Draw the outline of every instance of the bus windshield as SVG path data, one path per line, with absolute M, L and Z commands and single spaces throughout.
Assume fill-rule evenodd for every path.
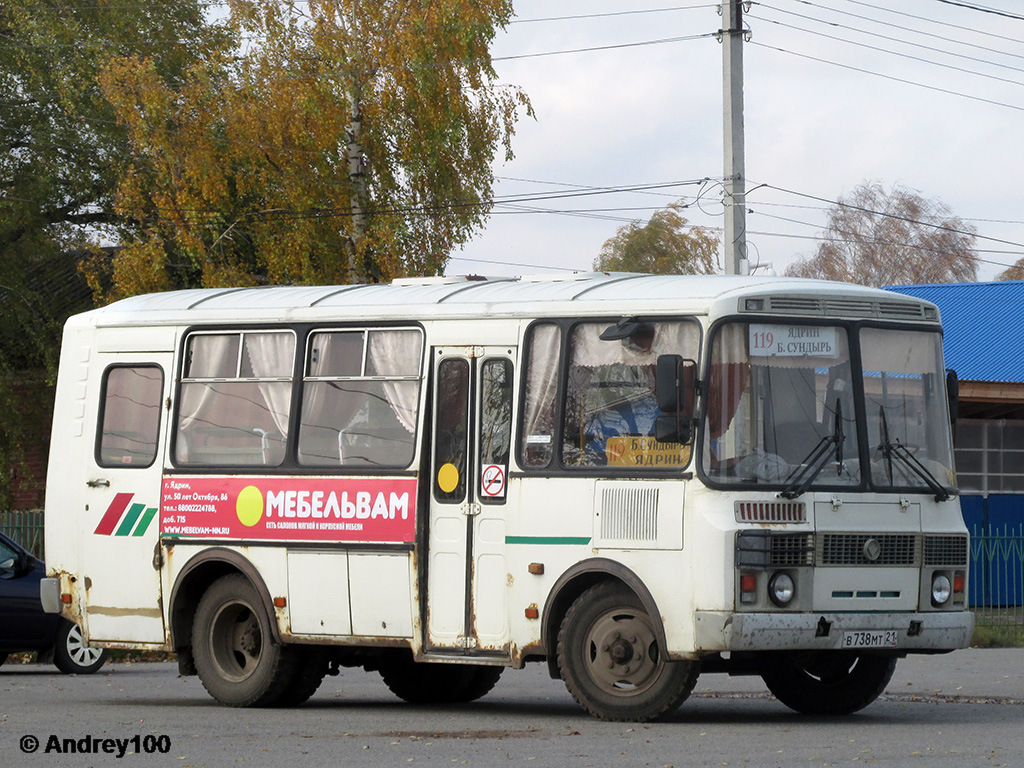
M 954 486 L 953 457 L 940 339 L 937 333 L 866 328 L 860 331 L 868 435 L 871 448 L 871 483 L 878 488 L 920 488 L 922 484 L 935 491 L 935 481 L 943 488 Z
M 784 496 L 795 496 L 813 488 L 839 488 L 869 484 L 876 489 L 921 490 L 943 493 L 953 482 L 951 441 L 941 363 L 941 339 L 937 333 L 869 328 L 854 331 L 839 325 L 728 323 L 715 334 L 707 379 L 703 453 L 703 468 L 710 481 L 727 484 L 781 485 Z M 855 367 L 851 347 L 859 345 L 863 373 Z M 857 378 L 862 378 L 865 402 L 857 403 Z M 867 433 L 868 445 L 862 445 L 858 436 Z M 866 431 L 858 429 L 860 419 L 866 419 Z

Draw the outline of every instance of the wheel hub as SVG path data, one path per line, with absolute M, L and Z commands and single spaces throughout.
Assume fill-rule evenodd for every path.
M 258 665 L 263 649 L 263 640 L 261 628 L 257 618 L 246 603 L 238 602 L 223 606 L 213 619 L 209 640 L 211 647 L 211 655 L 221 677 L 236 682 L 246 679 Z
M 617 665 L 622 665 L 627 663 L 634 658 L 634 649 L 632 643 L 620 637 L 606 647 L 607 652 L 613 663 Z M 635 636 L 632 641 L 635 642 Z
M 646 689 L 657 677 L 662 665 L 657 658 L 655 634 L 643 615 L 617 610 L 602 617 L 593 624 L 589 633 L 590 663 L 589 668 L 592 679 L 605 691 L 619 695 L 633 695 Z

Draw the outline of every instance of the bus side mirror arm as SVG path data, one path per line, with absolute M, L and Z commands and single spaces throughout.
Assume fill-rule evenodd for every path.
M 658 356 L 656 370 L 656 397 L 658 406 L 662 413 L 655 421 L 655 439 L 659 442 L 675 442 L 683 444 L 688 443 L 692 437 L 695 399 L 697 390 L 696 369 L 696 362 L 674 354 L 665 354 Z
M 690 442 L 692 435 L 692 423 L 680 420 L 680 414 L 664 414 L 656 418 L 654 428 L 656 442 L 666 442 L 684 444 Z

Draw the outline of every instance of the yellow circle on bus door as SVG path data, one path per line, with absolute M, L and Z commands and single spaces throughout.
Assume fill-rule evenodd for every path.
M 236 501 L 236 512 L 239 520 L 243 525 L 251 527 L 257 524 L 263 516 L 263 499 L 261 491 L 254 486 L 249 485 L 242 489 L 239 494 Z
M 438 469 L 437 480 L 438 486 L 442 492 L 449 493 L 453 492 L 459 486 L 459 472 L 457 467 L 451 463 L 446 463 Z

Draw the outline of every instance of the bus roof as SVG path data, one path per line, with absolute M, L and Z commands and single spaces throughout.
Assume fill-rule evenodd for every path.
M 135 296 L 80 315 L 99 326 L 150 325 L 336 319 L 421 319 L 482 316 L 518 318 L 567 315 L 648 314 L 676 313 L 722 315 L 745 311 L 807 316 L 866 317 L 896 320 L 938 321 L 937 309 L 929 302 L 852 284 L 762 276 L 696 276 L 619 273 L 579 273 L 558 276 L 491 277 L 471 276 L 398 279 L 388 284 L 365 284 L 334 286 L 272 286 L 185 290 Z M 743 303 L 759 297 L 764 299 L 760 306 Z

